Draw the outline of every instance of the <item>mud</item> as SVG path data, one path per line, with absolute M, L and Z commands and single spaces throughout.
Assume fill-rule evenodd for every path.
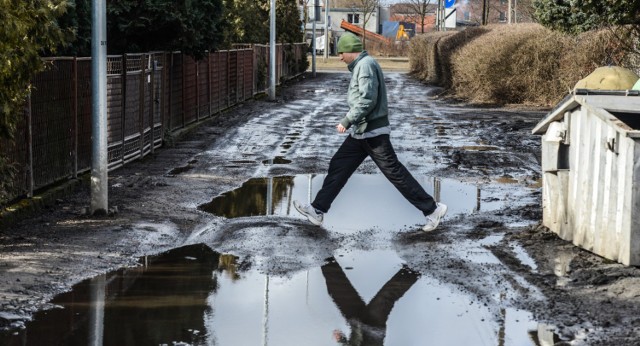
M 477 192 L 458 195 L 450 199 L 462 199 L 477 207 L 451 214 L 437 233 L 419 233 L 416 219 L 377 228 L 366 224 L 366 219 L 344 226 L 338 221 L 320 230 L 293 216 L 264 215 L 227 218 L 202 209 L 216 197 L 239 188 L 252 178 L 309 175 L 321 180 L 331 156 L 343 138 L 335 134 L 334 126 L 347 109 L 343 100 L 349 76 L 345 73 L 319 73 L 316 78 L 301 78 L 281 88 L 277 102 L 252 100 L 213 118 L 172 141 L 174 145 L 160 150 L 154 155 L 110 173 L 109 205 L 119 212 L 105 218 L 85 215 L 90 198 L 87 184 L 39 214 L 0 231 L 0 327 L 8 331 L 21 328 L 34 313 L 55 307 L 51 299 L 82 280 L 123 267 L 138 267 L 140 256 L 157 254 L 185 245 L 205 244 L 217 252 L 251 259 L 252 269 L 282 278 L 293 277 L 303 269 L 322 266 L 337 249 L 391 249 L 412 269 L 468 294 L 472 301 L 487 306 L 492 317 L 500 321 L 504 309 L 526 310 L 550 333 L 557 344 L 588 345 L 637 345 L 640 335 L 640 270 L 605 260 L 560 239 L 539 224 L 541 217 L 540 195 L 539 138 L 529 132 L 546 113 L 544 109 L 476 107 L 437 97 L 438 91 L 397 72 L 386 75 L 393 126 L 392 141 L 401 161 L 417 176 L 446 188 L 454 185 L 451 181 L 478 186 Z M 379 174 L 376 166 L 368 159 L 356 173 L 364 176 Z

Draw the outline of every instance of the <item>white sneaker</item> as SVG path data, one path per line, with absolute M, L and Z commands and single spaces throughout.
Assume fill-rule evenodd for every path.
M 432 214 L 426 216 L 426 223 L 421 230 L 428 232 L 435 230 L 446 213 L 448 208 L 445 204 L 441 203 L 437 203 L 437 207 Z
M 315 225 L 319 226 L 322 224 L 323 220 L 323 214 L 321 213 L 316 212 L 315 208 L 314 208 L 310 205 L 303 205 L 298 202 L 299 201 L 294 201 L 293 204 L 296 210 L 303 215 L 307 217 L 309 221 Z

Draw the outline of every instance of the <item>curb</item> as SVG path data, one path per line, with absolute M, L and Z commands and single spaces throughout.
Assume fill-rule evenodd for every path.
M 9 227 L 20 221 L 35 215 L 44 209 L 55 204 L 57 200 L 69 195 L 78 187 L 83 184 L 84 179 L 81 176 L 64 182 L 53 187 L 46 188 L 41 193 L 37 194 L 30 198 L 24 198 L 19 200 L 13 204 L 0 209 L 0 231 Z

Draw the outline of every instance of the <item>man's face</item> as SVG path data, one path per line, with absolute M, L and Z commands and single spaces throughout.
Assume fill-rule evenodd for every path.
M 340 60 L 344 62 L 345 64 L 349 64 L 355 60 L 358 56 L 361 53 L 355 52 L 353 53 L 341 53 L 339 54 L 340 58 Z

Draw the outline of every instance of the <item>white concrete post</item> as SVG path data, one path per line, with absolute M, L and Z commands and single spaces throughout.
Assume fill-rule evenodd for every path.
M 276 0 L 271 0 L 270 7 L 270 42 L 269 46 L 270 48 L 270 59 L 269 63 L 270 75 L 270 80 L 268 92 L 269 100 L 275 101 L 276 97 Z
M 108 209 L 108 169 L 107 146 L 107 80 L 106 76 L 107 56 L 106 23 L 106 0 L 94 0 L 92 8 L 92 126 L 92 157 L 91 180 L 91 213 L 102 212 L 106 213 Z
M 329 38 L 330 40 L 329 33 L 329 1 L 331 0 L 325 0 L 325 14 L 324 18 L 325 26 L 325 41 L 324 39 L 325 44 L 323 50 L 324 48 L 324 61 L 326 62 L 328 58 L 329 44 Z

